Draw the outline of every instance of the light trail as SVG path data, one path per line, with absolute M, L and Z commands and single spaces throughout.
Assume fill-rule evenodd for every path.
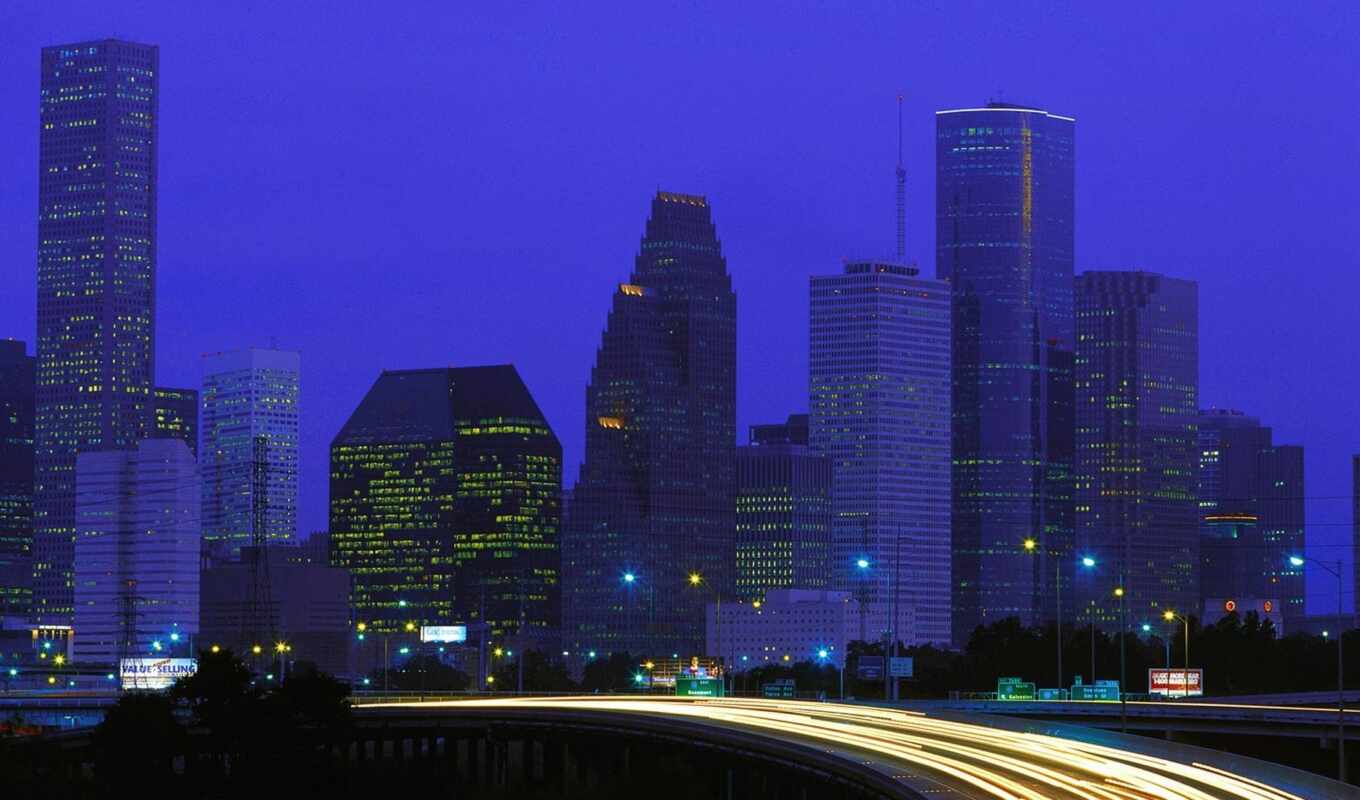
M 964 797 L 1015 800 L 1312 800 L 1203 763 L 1177 761 L 1097 744 L 932 717 L 925 713 L 884 708 L 789 700 L 724 698 L 700 700 L 649 696 L 579 696 L 475 699 L 390 705 L 400 707 L 483 709 L 487 708 L 585 710 L 662 719 L 684 719 L 831 751 L 895 774 L 906 772 L 954 789 Z

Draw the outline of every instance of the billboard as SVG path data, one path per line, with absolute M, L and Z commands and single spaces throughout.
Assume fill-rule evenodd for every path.
M 422 642 L 457 643 L 467 642 L 467 625 L 449 625 L 447 626 L 421 626 L 420 633 Z
M 167 689 L 179 678 L 195 674 L 198 665 L 196 659 L 188 658 L 131 658 L 119 660 L 120 684 L 124 690 L 133 689 L 158 690 Z
M 1149 676 L 1148 681 L 1149 693 L 1162 695 L 1168 697 L 1178 697 L 1201 696 L 1203 692 L 1203 670 L 1199 668 L 1191 669 L 1163 669 L 1155 668 L 1149 670 Z

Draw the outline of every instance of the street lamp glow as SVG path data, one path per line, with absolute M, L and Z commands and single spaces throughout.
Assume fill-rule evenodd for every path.
M 818 657 L 822 659 L 826 659 L 830 653 L 825 649 L 820 649 L 818 652 Z
M 1089 568 L 1094 567 L 1096 563 L 1095 559 L 1089 556 L 1086 556 L 1081 559 L 1082 566 Z
M 1036 549 L 1037 545 L 1037 541 L 1032 538 L 1028 538 L 1023 541 L 1023 546 L 1026 551 L 1032 551 Z
M 178 642 L 180 638 L 180 634 L 177 632 L 172 632 L 169 637 L 172 642 Z
M 1168 610 L 1163 613 L 1163 619 L 1169 622 L 1174 620 L 1176 615 L 1172 610 Z
M 1114 591 L 1115 597 L 1123 597 L 1125 593 L 1123 587 L 1117 587 Z
M 856 561 L 856 566 L 861 570 L 869 568 L 869 562 L 866 558 L 861 558 Z
M 254 644 L 251 649 L 254 655 L 258 655 L 262 653 L 262 646 L 258 644 Z
M 1150 624 L 1146 623 L 1142 623 L 1142 629 L 1146 634 L 1146 632 L 1150 632 L 1151 628 Z
M 688 577 L 688 581 L 690 585 L 697 586 L 701 584 L 703 580 L 702 576 L 698 573 L 690 573 Z
M 505 651 L 502 648 L 498 647 L 494 649 L 493 654 L 496 657 L 501 657 L 505 655 Z
M 405 599 L 401 599 L 398 603 L 399 607 L 403 608 L 407 607 L 408 603 Z
M 624 574 L 623 579 L 626 583 L 632 583 L 636 580 L 636 576 L 633 573 L 629 572 Z
M 276 652 L 281 653 L 286 652 L 287 648 L 287 644 L 281 641 L 275 644 L 275 648 Z
M 404 627 L 406 632 L 414 632 L 416 628 L 415 624 L 412 622 L 407 622 Z
M 152 646 L 155 651 L 160 651 L 164 648 L 162 644 L 159 640 L 155 640 L 152 642 Z
M 588 657 L 593 660 L 596 656 L 596 651 L 592 650 L 588 652 Z
M 210 653 L 216 654 L 220 653 L 221 649 L 220 645 L 213 644 L 210 649 Z
M 1290 556 L 1288 560 L 1292 566 L 1299 567 L 1304 566 L 1306 560 L 1302 557 L 1296 556 Z
M 355 629 L 361 633 L 367 630 L 367 626 L 365 622 L 358 622 Z

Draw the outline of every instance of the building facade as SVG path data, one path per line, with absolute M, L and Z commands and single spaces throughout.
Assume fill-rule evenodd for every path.
M 243 350 L 207 354 L 203 358 L 204 375 L 201 396 L 202 447 L 199 458 L 203 480 L 202 516 L 205 548 L 213 557 L 230 559 L 239 554 L 240 547 L 251 542 L 257 528 L 266 542 L 290 541 L 296 536 L 297 520 L 300 357 L 296 352 L 252 348 Z
M 753 601 L 762 599 L 767 591 L 786 588 L 822 589 L 830 585 L 831 549 L 831 459 L 809 448 L 809 415 L 791 415 L 785 423 L 752 426 L 748 445 L 737 448 L 736 549 L 735 600 Z
M 1198 449 L 1198 284 L 1140 271 L 1083 272 L 1075 281 L 1077 325 L 1076 390 L 1076 505 L 1078 572 L 1075 581 L 1076 617 L 1116 630 L 1124 616 L 1130 626 L 1156 620 L 1168 609 L 1184 614 L 1200 607 L 1199 576 Z M 1122 608 L 1114 590 L 1123 587 Z
M 27 355 L 24 342 L 0 339 L 0 617 L 27 617 L 32 609 L 35 386 L 35 358 Z
M 175 438 L 185 442 L 196 459 L 198 452 L 198 433 L 199 395 L 198 390 L 162 387 L 155 387 L 153 394 L 153 424 L 150 435 L 157 438 Z
M 1301 621 L 1305 615 L 1304 568 L 1291 565 L 1288 558 L 1305 552 L 1304 483 L 1304 452 L 1301 446 L 1274 444 L 1272 429 L 1240 411 L 1209 409 L 1200 411 L 1197 436 L 1199 463 L 1198 497 L 1200 544 L 1200 591 L 1203 608 L 1222 614 L 1227 602 L 1246 611 L 1249 598 L 1260 602 L 1249 607 L 1274 611 L 1272 618 L 1286 624 Z
M 714 590 L 731 596 L 735 543 L 735 488 L 736 300 L 706 198 L 658 191 L 629 282 L 618 285 L 586 392 L 585 458 L 572 497 L 572 513 L 564 539 L 564 570 L 568 579 L 564 627 L 567 646 L 574 650 L 623 651 L 649 656 L 698 655 L 704 645 L 703 606 Z M 699 576 L 699 586 L 689 586 L 690 574 Z
M 521 641 L 557 628 L 560 618 L 560 522 L 561 450 L 559 442 L 513 365 L 383 372 L 332 442 L 330 490 L 330 564 L 351 573 L 350 607 L 353 620 L 377 634 L 407 633 L 406 626 L 465 624 L 480 631 L 484 623 L 493 638 L 516 635 Z
M 832 459 L 833 544 L 830 574 L 837 590 L 855 592 L 869 640 L 891 633 L 906 644 L 951 642 L 951 437 L 951 293 L 948 283 L 920 277 L 917 268 L 889 263 L 861 262 L 847 264 L 842 274 L 810 278 L 810 447 Z
M 113 664 L 122 658 L 150 657 L 169 649 L 172 635 L 191 640 L 199 631 L 200 569 L 199 487 L 196 464 L 187 446 L 178 439 L 146 439 L 131 450 L 87 452 L 77 456 L 77 537 L 75 547 L 75 618 L 74 657 L 78 663 Z
M 858 638 L 859 606 L 851 592 L 801 589 L 778 589 L 770 591 L 760 603 L 709 603 L 706 608 L 707 652 L 722 654 L 724 662 L 735 672 L 772 664 L 791 664 L 804 661 L 819 661 L 844 666 L 849 642 Z M 819 655 L 824 650 L 828 653 L 825 659 Z
M 73 614 L 73 559 L 75 537 L 75 459 L 79 451 L 133 448 L 150 427 L 153 401 L 157 194 L 158 48 L 112 39 L 44 48 L 41 55 L 38 207 L 37 366 L 34 526 L 34 614 L 39 621 L 69 624 Z
M 953 288 L 953 523 L 954 640 L 962 646 L 976 626 L 1015 616 L 1028 625 L 1056 617 L 1056 599 L 1069 577 L 1072 539 L 1072 403 L 1075 120 L 1037 109 L 992 102 L 985 107 L 937 111 L 936 186 L 937 275 Z

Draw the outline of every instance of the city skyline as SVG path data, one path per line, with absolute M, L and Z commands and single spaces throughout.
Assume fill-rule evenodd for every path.
M 424 290 L 416 280 L 418 272 L 395 272 L 389 280 L 386 273 L 363 267 L 349 271 L 333 286 L 313 286 L 287 267 L 274 271 L 283 261 L 270 262 L 274 268 L 245 271 L 246 276 L 274 274 L 283 290 L 269 285 L 273 281 L 202 271 L 217 262 L 204 262 L 184 247 L 185 232 L 162 220 L 161 236 L 181 239 L 175 260 L 189 264 L 176 277 L 163 268 L 160 279 L 169 293 L 213 276 L 223 278 L 227 298 L 260 292 L 266 300 L 264 307 L 278 309 L 291 300 L 287 287 L 308 289 L 308 296 L 300 311 L 298 331 L 278 331 L 277 323 L 251 324 L 251 311 L 242 312 L 251 340 L 258 341 L 278 332 L 286 346 L 298 349 L 325 374 L 335 376 L 336 383 L 316 384 L 337 397 L 330 406 L 319 404 L 311 432 L 304 436 L 304 458 L 312 463 L 304 468 L 303 532 L 323 527 L 325 502 L 324 481 L 318 482 L 317 461 L 324 463 L 324 449 L 315 447 L 338 430 L 336 406 L 353 405 L 362 390 L 348 374 L 349 367 L 321 339 L 307 340 L 301 329 L 316 321 L 308 307 L 336 299 L 336 285 L 347 289 L 341 292 L 363 333 L 356 358 L 366 370 L 438 363 L 472 364 L 511 359 L 521 366 L 527 383 L 543 400 L 545 413 L 563 435 L 567 470 L 570 475 L 580 460 L 579 409 L 580 395 L 593 338 L 599 332 L 574 320 L 598 318 L 600 303 L 584 291 L 578 298 L 565 283 L 598 285 L 625 264 L 635 218 L 627 211 L 659 181 L 711 194 L 722 213 L 727 246 L 741 248 L 742 259 L 734 258 L 734 279 L 744 297 L 755 297 L 760 286 L 762 302 L 745 304 L 741 333 L 738 429 L 750 422 L 777 417 L 794 409 L 788 399 L 798 395 L 782 375 L 800 373 L 799 355 L 776 353 L 772 345 L 797 334 L 801 320 L 800 282 L 840 255 L 869 249 L 887 253 L 891 247 L 892 97 L 907 70 L 899 68 L 883 77 L 879 91 L 859 90 L 843 102 L 816 95 L 824 107 L 850 111 L 852 107 L 870 123 L 876 114 L 883 124 L 868 126 L 868 140 L 863 126 L 857 126 L 858 141 L 882 140 L 882 148 L 866 147 L 864 156 L 823 158 L 815 164 L 851 167 L 830 183 L 824 173 L 809 172 L 801 180 L 826 192 L 807 192 L 775 199 L 757 185 L 744 185 L 719 176 L 720 163 L 706 168 L 692 157 L 682 158 L 677 167 L 658 157 L 640 161 L 630 179 L 637 189 L 619 193 L 630 196 L 613 207 L 609 199 L 590 197 L 598 203 L 576 201 L 606 222 L 596 238 L 606 251 L 585 259 L 579 242 L 553 269 L 538 268 L 533 272 L 534 280 L 514 289 L 535 299 L 523 313 L 511 314 L 508 322 L 485 324 L 487 313 L 506 313 L 510 303 L 491 303 L 486 298 L 509 297 L 510 278 L 475 277 L 469 287 L 485 290 L 463 292 L 489 310 L 469 315 L 468 336 L 451 335 L 438 342 L 410 346 L 411 333 L 402 334 L 402 327 L 413 326 L 412 331 L 428 330 L 444 317 L 425 305 L 400 327 L 391 325 L 389 313 L 377 307 L 367 320 L 354 303 L 354 294 L 397 292 L 396 296 L 415 296 Z M 1133 263 L 1148 269 L 1200 281 L 1208 303 L 1220 303 L 1216 312 L 1205 312 L 1204 335 L 1218 341 L 1216 352 L 1205 345 L 1204 362 L 1204 405 L 1246 407 L 1272 420 L 1284 441 L 1299 442 L 1308 447 L 1310 494 L 1324 499 L 1349 493 L 1346 455 L 1357 447 L 1341 426 L 1345 419 L 1330 415 L 1305 413 L 1309 407 L 1297 395 L 1316 395 L 1319 408 L 1340 407 L 1346 394 L 1344 378 L 1337 387 L 1289 375 L 1292 364 L 1282 360 L 1302 347 L 1343 348 L 1348 344 L 1324 337 L 1333 307 L 1327 299 L 1345 293 L 1325 289 L 1327 277 L 1341 273 L 1348 257 L 1316 258 L 1320 266 L 1304 275 L 1298 269 L 1278 270 L 1287 260 L 1271 256 L 1269 250 L 1244 260 L 1235 256 L 1244 245 L 1235 245 L 1230 254 L 1196 265 L 1197 245 L 1192 242 L 1184 264 L 1170 258 L 1168 246 L 1151 240 L 1135 249 L 1128 244 L 1132 235 L 1113 237 L 1110 258 L 1097 258 L 1090 247 L 1082 247 L 1082 240 L 1099 240 L 1115 219 L 1135 229 L 1152 221 L 1162 225 L 1176 216 L 1174 202 L 1164 210 L 1128 201 L 1133 182 L 1099 181 L 1111 162 L 1146 157 L 1153 144 L 1140 143 L 1128 153 L 1129 134 L 1116 135 L 1118 116 L 1094 93 L 1082 94 L 1063 82 L 1052 92 L 1036 79 L 1021 99 L 1064 110 L 1082 119 L 1082 156 L 1078 179 L 1078 267 L 1099 268 L 1115 263 Z M 938 86 L 922 85 L 907 94 L 906 126 L 910 249 L 912 255 L 926 254 L 923 220 L 929 219 L 929 183 L 930 163 L 921 142 L 929 136 L 927 116 L 932 110 L 975 100 L 980 104 L 994 89 L 977 70 L 970 74 L 971 86 L 952 87 L 942 79 Z M 242 340 L 239 330 L 231 337 L 214 311 L 205 312 L 199 301 L 181 293 L 182 307 L 174 312 L 162 307 L 159 328 L 179 339 L 168 346 L 193 355 L 188 360 L 163 351 L 157 366 L 157 379 L 166 385 L 193 386 L 196 354 Z M 31 226 L 31 195 L 25 195 L 24 181 L 31 181 L 36 169 L 19 168 L 16 173 L 15 202 L 20 204 L 15 230 L 0 235 L 0 243 L 16 254 L 12 261 L 22 264 L 31 255 L 34 236 L 24 234 L 25 224 Z M 32 342 L 30 288 L 0 312 L 0 334 Z M 570 355 L 530 353 L 523 345 L 515 345 L 525 356 L 510 351 L 515 336 L 508 335 L 512 324 L 538 331 L 552 330 Z M 1321 500 L 1322 506 L 1310 508 L 1310 531 L 1323 536 L 1348 529 L 1348 502 Z M 180 132 L 161 143 L 167 167 L 178 165 L 179 180 L 185 180 L 184 162 L 196 149 L 186 137 L 185 108 L 175 110 Z M 809 238 L 796 249 L 814 251 L 791 259 L 777 248 L 757 259 L 748 257 L 785 232 L 782 226 L 793 223 Z M 1157 187 L 1157 195 L 1173 194 L 1187 186 L 1185 174 L 1177 174 L 1172 161 L 1144 171 L 1141 180 Z M 1270 298 L 1270 305 L 1295 303 L 1294 315 L 1278 315 L 1268 334 L 1240 321 L 1261 311 L 1262 296 Z M 548 226 L 541 240 L 519 245 L 531 251 L 525 263 L 542 262 L 540 249 L 573 223 L 544 217 Z M 772 226 L 753 216 L 752 201 L 792 210 L 791 221 Z M 23 142 L 33 137 L 32 120 L 19 113 L 15 129 L 18 155 L 25 160 L 34 158 Z M 820 233 L 810 223 L 824 216 L 822 211 L 838 202 L 856 210 L 856 220 L 848 225 L 846 216 L 831 215 Z M 1137 135 L 1157 141 L 1183 130 L 1187 121 L 1166 119 L 1167 127 L 1161 132 L 1142 125 Z M 164 54 L 176 37 L 120 28 L 132 38 L 159 44 Z M 778 140 L 785 149 L 806 147 L 823 128 L 814 127 L 796 137 Z M 1216 162 L 1220 177 L 1250 173 L 1236 158 L 1229 162 Z M 1303 319 L 1303 296 L 1324 298 L 1315 320 Z M 1279 230 L 1279 226 L 1255 224 L 1238 214 L 1230 230 Z M 1260 363 L 1272 370 L 1272 379 L 1265 381 L 1239 377 Z M 51 44 L 80 38 L 68 35 L 42 33 L 40 44 Z M 23 102 L 31 106 L 31 69 L 15 71 L 25 77 Z M 1276 383 L 1305 386 L 1311 391 L 1282 393 L 1269 387 Z M 475 262 L 459 257 L 455 274 L 475 272 Z M 434 282 L 434 294 L 453 297 L 453 284 Z M 1231 101 L 1213 97 L 1203 101 L 1208 108 L 1234 107 Z M 206 324 L 201 332 L 183 321 L 202 314 Z M 1328 608 L 1330 594 L 1314 589 L 1313 600 Z M 719 138 L 703 139 L 703 151 L 722 152 L 714 147 Z M 668 171 L 694 172 L 675 181 L 660 173 Z M 1236 283 L 1252 284 L 1250 296 L 1235 292 Z M 258 260 L 259 251 L 240 247 L 225 252 L 242 252 Z M 10 286 L 32 281 L 26 270 L 18 270 L 20 280 Z M 1274 180 L 1275 174 L 1268 169 L 1264 175 L 1253 175 L 1253 180 Z M 1289 274 L 1290 284 L 1282 285 L 1276 271 Z M 179 44 L 180 64 L 186 64 L 186 47 Z M 1315 132 L 1318 119 L 1312 119 L 1303 133 Z M 20 64 L 34 60 L 31 52 L 19 55 Z M 294 246 L 285 244 L 283 255 L 295 257 Z M 166 314 L 180 318 L 179 324 L 167 325 Z M 167 184 L 162 183 L 162 204 L 168 203 Z M 1202 238 L 1230 241 L 1222 235 L 1210 236 L 1206 231 Z M 493 261 L 501 260 L 492 250 L 482 254 Z M 1251 17 L 1234 25 L 1261 24 Z M 1254 113 L 1268 103 L 1247 104 Z M 487 356 L 477 356 L 476 347 L 487 347 Z M 1203 183 L 1205 166 L 1193 174 Z M 1123 212 L 1131 208 L 1136 210 L 1132 220 Z M 1284 373 L 1275 381 L 1273 371 L 1282 369 Z M 275 197 L 271 202 L 287 204 L 288 200 Z M 173 156 L 165 150 L 170 147 L 181 151 Z M 1259 188 L 1258 194 L 1268 197 L 1272 193 Z M 176 211 L 182 223 L 186 209 Z M 1204 190 L 1195 195 L 1203 205 Z M 1119 203 L 1118 189 L 1127 193 Z M 334 325 L 317 330 L 334 332 Z M 548 297 L 561 297 L 550 306 Z M 1315 240 L 1310 246 L 1315 254 L 1318 244 Z M 350 233 L 347 242 L 359 241 Z M 1094 161 L 1106 165 L 1086 167 Z M 175 74 L 167 69 L 166 81 Z M 505 334 L 505 345 L 496 341 Z M 924 273 L 933 272 L 926 262 Z M 1270 272 L 1259 271 L 1268 263 Z M 31 129 L 21 131 L 18 122 Z

